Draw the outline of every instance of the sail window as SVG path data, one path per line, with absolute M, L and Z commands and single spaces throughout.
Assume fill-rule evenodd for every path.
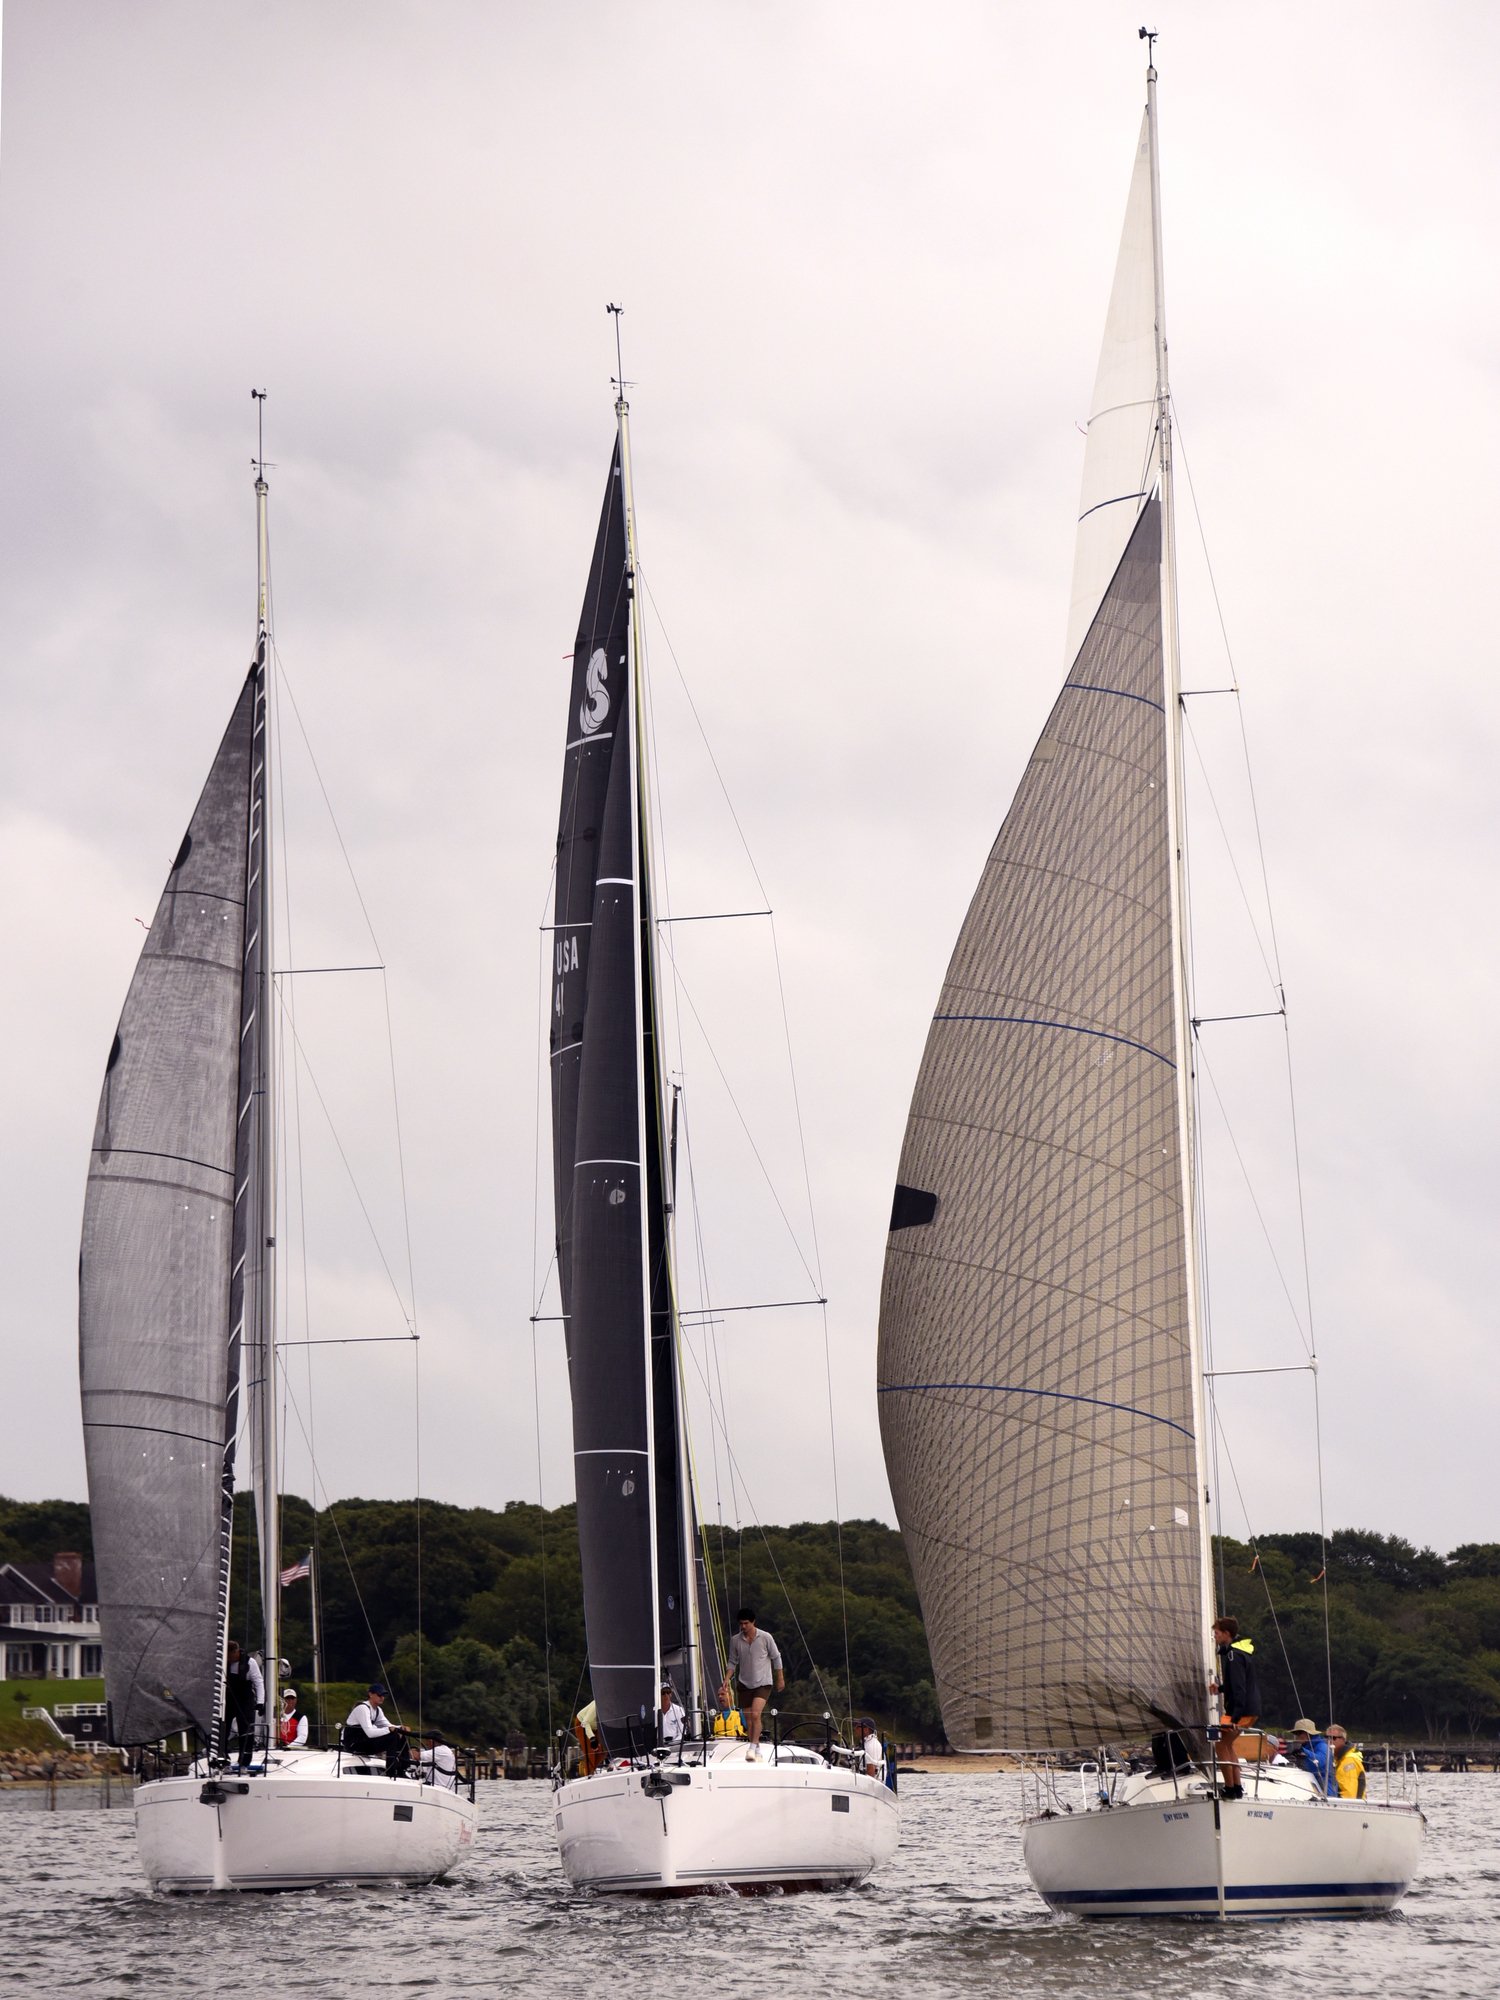
M 990 1740 L 993 1732 L 993 1720 L 991 1716 L 975 1717 L 973 1725 L 975 1740 Z
M 890 1226 L 891 1231 L 927 1225 L 934 1220 L 938 1205 L 938 1195 L 898 1183 L 895 1188 Z

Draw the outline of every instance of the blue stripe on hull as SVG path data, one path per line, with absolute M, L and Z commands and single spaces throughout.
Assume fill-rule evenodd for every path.
M 1406 1882 L 1319 1883 L 1315 1884 L 1225 1885 L 1225 1902 L 1244 1901 L 1369 1898 L 1374 1899 L 1399 1896 L 1409 1887 Z M 1184 1903 L 1217 1904 L 1218 1892 L 1214 1885 L 1160 1889 L 1150 1888 L 1106 1890 L 1067 1890 L 1043 1892 L 1051 1907 L 1085 1907 L 1098 1905 Z

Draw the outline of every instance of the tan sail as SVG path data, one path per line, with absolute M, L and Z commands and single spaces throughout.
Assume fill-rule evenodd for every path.
M 885 1458 L 920 1592 L 947 1734 L 959 1748 L 1089 1746 L 1203 1718 L 1202 1521 L 1195 1409 L 1179 957 L 1172 810 L 1175 681 L 1164 640 L 1160 337 L 1149 151 L 1137 155 L 1089 433 L 1066 680 L 1007 815 L 960 933 L 931 1026 L 905 1136 L 884 1274 L 878 1372 Z

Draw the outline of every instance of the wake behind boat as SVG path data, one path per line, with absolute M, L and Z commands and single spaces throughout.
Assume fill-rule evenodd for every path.
M 926 1046 L 903 1145 L 885 1265 L 878 1365 L 883 1447 L 923 1609 L 947 1736 L 961 1750 L 1078 1751 L 1158 1739 L 1160 1771 L 1102 1771 L 1077 1803 L 1043 1784 L 1022 1827 L 1025 1863 L 1049 1905 L 1078 1914 L 1345 1915 L 1393 1905 L 1411 1884 L 1422 1840 L 1422 1815 L 1406 1801 L 1330 1800 L 1310 1773 L 1250 1765 L 1240 1797 L 1219 1766 L 1212 1542 L 1187 895 L 1171 424 L 1162 271 L 1155 70 L 1152 66 L 1089 424 L 1064 682 L 994 846 L 953 952 Z M 1194 1751 L 1178 1770 L 1174 1734 Z
M 673 1242 L 675 1119 L 668 1111 L 662 1047 L 643 674 L 627 403 L 616 402 L 617 432 L 574 655 L 557 848 L 551 1039 L 556 1247 L 572 1401 L 578 1524 L 594 1722 L 582 1776 L 556 1772 L 554 1824 L 563 1866 L 572 1883 L 614 1893 L 675 1894 L 726 1886 L 744 1892 L 857 1883 L 895 1850 L 899 1819 L 894 1793 L 877 1779 L 852 1771 L 835 1750 L 715 1740 L 710 1719 L 726 1660 L 692 1475 Z M 684 1741 L 671 1748 L 659 1741 L 660 1698 L 666 1681 L 684 1701 Z
M 148 1752 L 182 1731 L 196 1736 L 198 1754 L 186 1774 L 154 1777 L 136 1787 L 139 1857 L 155 1889 L 285 1888 L 334 1881 L 429 1881 L 452 1865 L 475 1831 L 472 1781 L 464 1796 L 337 1751 L 266 1750 L 277 1716 L 279 1595 L 278 1392 L 274 1286 L 273 974 L 268 731 L 269 587 L 266 483 L 256 462 L 259 607 L 256 653 L 152 921 L 108 1058 L 90 1162 L 80 1257 L 80 1379 L 111 1743 Z M 236 1448 L 242 1387 L 248 1395 L 264 1618 L 263 1719 L 243 1702 L 234 1741 L 226 1671 Z

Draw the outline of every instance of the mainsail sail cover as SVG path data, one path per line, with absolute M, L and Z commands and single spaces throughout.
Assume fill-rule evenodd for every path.
M 592 1690 L 605 1729 L 655 1727 L 658 1670 L 665 1665 L 686 1693 L 687 1591 L 695 1568 L 685 1544 L 676 1400 L 678 1389 L 667 1233 L 668 1178 L 652 982 L 651 909 L 630 660 L 631 580 L 621 445 L 616 440 L 574 652 L 557 849 L 551 1026 L 556 1251 L 570 1374 L 579 1537 Z
M 1138 155 L 1100 376 L 1107 395 L 1090 433 L 1074 603 L 1088 614 L 1067 675 L 993 848 L 958 938 L 926 1044 L 902 1149 L 881 1297 L 878 1387 L 885 1456 L 920 1595 L 946 1730 L 957 1747 L 1084 1748 L 1203 1718 L 1201 1550 L 1179 1096 L 1160 507 L 1152 458 L 1154 360 L 1143 376 L 1138 317 L 1154 335 L 1149 163 Z
M 259 661 L 243 687 L 150 926 L 107 1062 L 87 1182 L 80 1260 L 80 1381 L 112 1740 L 126 1745 L 152 1741 L 195 1722 L 207 1736 L 220 1706 L 239 1363 L 231 1295 L 242 1296 L 251 1187 L 243 1171 L 250 1106 L 240 1094 L 242 1063 L 254 1061 L 253 977 L 248 979 L 246 917 L 253 811 L 263 794 L 264 675 Z

